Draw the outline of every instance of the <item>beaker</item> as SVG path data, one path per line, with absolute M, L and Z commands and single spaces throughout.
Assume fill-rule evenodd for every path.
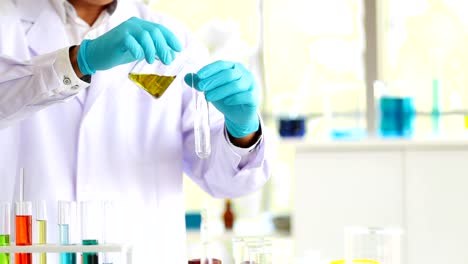
M 272 264 L 273 260 L 272 247 L 272 241 L 263 237 L 237 237 L 232 239 L 233 247 L 233 252 L 235 264 Z
M 195 73 L 199 70 L 197 64 L 193 62 L 189 56 L 190 51 L 185 51 L 177 54 L 175 59 L 168 65 L 163 64 L 160 60 L 156 59 L 153 64 L 149 64 L 144 60 L 137 62 L 128 74 L 129 79 L 133 81 L 137 86 L 143 89 L 155 98 L 160 98 L 163 94 L 170 86 L 180 73 L 186 73 L 190 72 Z M 194 89 L 195 81 L 192 74 L 191 83 L 188 85 L 192 87 L 195 105 L 194 118 L 195 151 L 198 157 L 203 158 L 207 158 L 211 152 L 211 142 L 209 116 L 209 107 L 205 97 L 204 93 Z M 183 76 L 181 77 L 182 85 L 186 85 Z
M 365 89 L 363 83 L 345 82 L 329 82 L 322 84 L 322 91 L 321 95 L 322 101 L 323 121 L 323 125 L 327 132 L 327 136 L 333 140 L 358 140 L 366 137 L 365 124 L 365 99 L 363 96 Z
M 205 259 L 205 261 L 206 262 L 202 263 L 203 261 L 199 259 L 193 259 L 188 261 L 188 264 L 222 264 L 222 261 L 218 259 Z
M 401 237 L 402 233 L 401 229 L 397 228 L 362 227 L 347 227 L 345 230 L 345 263 L 367 263 L 390 264 L 401 264 Z
M 416 116 L 416 112 L 414 100 L 410 92 L 402 90 L 411 90 L 411 83 L 399 81 L 391 82 L 376 81 L 374 83 L 374 87 L 377 105 L 379 135 L 386 138 L 399 137 L 411 137 L 414 132 L 414 125 Z

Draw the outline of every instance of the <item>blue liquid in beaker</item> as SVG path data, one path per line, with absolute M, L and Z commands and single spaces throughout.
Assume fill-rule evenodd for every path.
M 412 137 L 414 130 L 415 110 L 413 98 L 409 97 L 392 97 L 386 96 L 381 98 L 379 103 L 380 109 L 380 123 L 379 132 L 382 137 Z

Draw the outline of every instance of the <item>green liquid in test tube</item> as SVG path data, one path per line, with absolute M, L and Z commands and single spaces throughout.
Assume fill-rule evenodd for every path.
M 71 233 L 70 227 L 72 224 L 72 219 L 76 216 L 73 212 L 74 207 L 72 206 L 72 202 L 66 201 L 58 201 L 58 217 L 59 239 L 59 243 L 62 245 L 71 245 L 70 240 Z M 61 252 L 60 255 L 60 264 L 76 264 L 76 253 L 68 252 Z
M 87 202 L 81 202 L 81 220 L 82 228 L 81 226 L 82 236 L 82 245 L 98 245 L 98 241 L 102 234 L 102 218 L 103 212 L 102 207 L 102 203 L 98 202 L 91 201 Z M 99 264 L 98 252 L 82 252 L 82 264 Z
M 9 246 L 10 244 L 10 235 L 0 235 L 0 246 Z M 8 253 L 0 253 L 0 264 L 9 264 L 10 262 L 10 254 Z
M 99 264 L 98 255 L 96 252 L 84 252 L 82 256 L 82 264 Z M 82 244 L 85 245 L 98 245 L 98 240 L 88 239 L 84 239 L 86 240 L 82 240 Z
M 10 236 L 11 232 L 10 225 L 10 217 L 11 207 L 10 203 L 0 203 L 0 247 L 3 246 L 9 246 L 10 244 Z M 10 262 L 10 254 L 6 253 L 0 253 L 0 264 L 9 264 Z

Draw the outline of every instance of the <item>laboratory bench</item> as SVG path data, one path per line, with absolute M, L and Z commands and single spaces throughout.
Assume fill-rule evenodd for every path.
M 343 254 L 343 230 L 345 226 L 400 227 L 404 230 L 402 242 L 403 252 L 403 263 L 423 263 L 427 264 L 450 263 L 468 263 L 468 253 L 466 239 L 468 235 L 468 138 L 456 139 L 428 139 L 407 140 L 378 140 L 318 142 L 299 139 L 279 140 L 279 146 L 293 148 L 294 152 L 293 196 L 294 202 L 292 213 L 292 237 L 295 244 L 295 255 L 300 256 L 315 250 L 320 251 L 322 256 L 339 259 Z

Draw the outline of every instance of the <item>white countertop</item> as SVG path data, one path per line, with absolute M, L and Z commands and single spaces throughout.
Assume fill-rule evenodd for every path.
M 297 152 L 322 151 L 333 151 L 340 150 L 345 151 L 368 150 L 401 150 L 405 149 L 418 150 L 468 150 L 468 137 L 466 138 L 438 138 L 416 139 L 368 139 L 356 141 L 309 140 L 307 139 L 282 139 L 278 142 L 282 145 L 289 145 L 295 147 Z

